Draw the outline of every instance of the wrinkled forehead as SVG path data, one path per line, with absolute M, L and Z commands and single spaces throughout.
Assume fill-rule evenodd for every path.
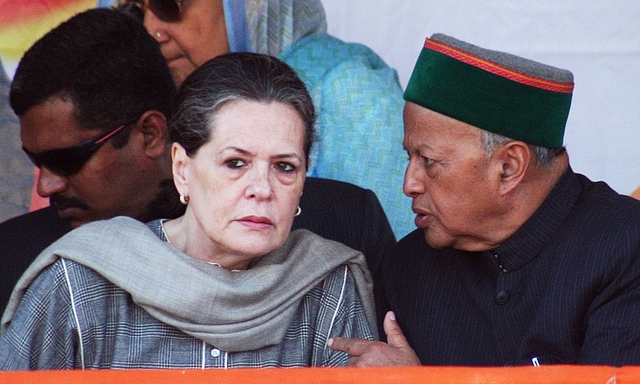
M 241 142 L 251 140 L 264 145 L 275 142 L 285 144 L 290 144 L 296 147 L 302 147 L 305 131 L 301 116 L 295 108 L 289 104 L 275 101 L 266 102 L 243 100 L 236 100 L 221 107 L 215 114 L 210 127 L 210 141 L 232 141 Z

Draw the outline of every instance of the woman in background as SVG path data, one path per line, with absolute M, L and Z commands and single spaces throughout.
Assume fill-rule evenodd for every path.
M 178 86 L 196 68 L 211 58 L 225 53 L 249 51 L 276 56 L 291 66 L 306 84 L 318 111 L 318 130 L 319 142 L 312 154 L 308 175 L 344 181 L 373 190 L 380 200 L 397 238 L 401 238 L 414 229 L 411 201 L 401 192 L 407 156 L 402 147 L 403 133 L 402 113 L 404 102 L 396 71 L 391 68 L 374 52 L 364 45 L 344 42 L 328 34 L 324 10 L 319 0 L 121 0 L 123 8 L 127 8 L 143 22 L 148 31 L 158 41 Z

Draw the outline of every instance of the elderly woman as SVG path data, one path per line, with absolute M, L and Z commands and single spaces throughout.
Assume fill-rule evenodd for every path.
M 402 113 L 404 102 L 396 73 L 372 50 L 360 44 L 346 43 L 326 33 L 327 25 L 324 10 L 319 0 L 120 0 L 122 6 L 129 9 L 142 19 L 147 30 L 158 41 L 178 86 L 196 68 L 211 58 L 225 53 L 248 51 L 276 56 L 294 68 L 310 90 L 318 111 L 318 131 L 320 140 L 314 151 L 308 175 L 344 181 L 373 190 L 380 200 L 398 239 L 414 229 L 410 200 L 404 195 L 401 188 L 407 157 L 402 147 L 403 133 Z
M 347 355 L 326 348 L 328 338 L 336 336 L 373 339 L 376 335 L 370 283 L 361 253 L 303 230 L 290 231 L 301 194 L 314 134 L 314 107 L 304 85 L 290 67 L 277 59 L 261 54 L 241 53 L 220 56 L 200 66 L 184 83 L 177 97 L 177 111 L 170 123 L 174 180 L 187 212 L 176 220 L 158 220 L 145 224 L 123 217 L 88 224 L 71 232 L 43 252 L 21 279 L 2 320 L 3 335 L 0 339 L 0 369 L 257 367 L 334 366 L 347 364 Z

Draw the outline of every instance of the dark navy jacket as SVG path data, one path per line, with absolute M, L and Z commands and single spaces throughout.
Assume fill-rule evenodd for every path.
M 513 236 L 495 250 L 486 252 L 466 252 L 449 248 L 438 250 L 429 247 L 421 230 L 414 231 L 399 242 L 386 259 L 376 278 L 379 312 L 393 308 L 401 327 L 423 364 L 435 365 L 497 366 L 553 363 L 623 365 L 640 364 L 640 202 L 626 196 L 619 195 L 602 182 L 595 183 L 569 169 L 536 212 Z

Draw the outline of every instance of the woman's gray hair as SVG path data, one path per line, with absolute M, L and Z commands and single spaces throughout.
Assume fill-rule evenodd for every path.
M 566 151 L 566 147 L 551 148 L 527 144 L 534 155 L 536 165 L 548 169 L 553 163 L 558 156 Z M 498 147 L 514 139 L 484 130 L 481 130 L 481 137 L 482 147 L 487 154 L 489 158 Z
M 243 52 L 222 55 L 212 59 L 196 69 L 184 82 L 178 92 L 175 103 L 175 111 L 169 122 L 169 133 L 171 141 L 181 144 L 189 156 L 195 156 L 200 147 L 210 140 L 217 112 L 225 105 L 231 102 L 243 100 L 267 103 L 278 102 L 292 106 L 298 113 L 304 124 L 304 152 L 307 162 L 315 137 L 315 126 L 316 115 L 312 100 L 304 84 L 292 68 L 277 58 L 262 54 Z

